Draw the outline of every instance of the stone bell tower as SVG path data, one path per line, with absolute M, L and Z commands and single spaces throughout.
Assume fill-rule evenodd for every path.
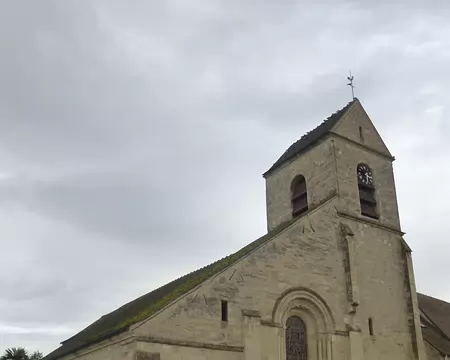
M 333 218 L 336 224 L 336 237 L 343 259 L 342 267 L 345 272 L 348 303 L 344 305 L 347 313 L 345 325 L 348 329 L 351 359 L 424 359 L 424 353 L 410 249 L 404 240 L 400 224 L 392 162 L 395 160 L 358 99 L 355 99 L 292 145 L 286 151 L 264 175 L 266 182 L 266 196 L 267 226 L 269 231 L 288 221 L 308 217 L 312 211 L 331 204 L 334 211 L 321 215 Z

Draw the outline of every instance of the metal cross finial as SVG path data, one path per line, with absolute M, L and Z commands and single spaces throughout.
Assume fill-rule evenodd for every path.
M 352 75 L 350 70 L 350 76 L 346 78 L 350 81 L 347 85 L 351 87 L 352 91 L 352 96 L 353 100 L 355 99 L 354 92 L 354 88 L 353 81 L 354 77 Z

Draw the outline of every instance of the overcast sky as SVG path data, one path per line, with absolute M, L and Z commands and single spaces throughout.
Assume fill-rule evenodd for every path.
M 0 6 L 0 350 L 10 346 L 23 346 L 48 352 L 90 322 L 139 295 L 236 250 L 265 233 L 265 192 L 262 175 L 291 143 L 352 99 L 345 80 L 350 68 L 355 76 L 356 93 L 393 153 L 402 226 L 414 256 L 417 290 L 450 301 L 449 274 L 450 243 L 448 238 L 450 155 L 450 3 L 446 1 L 343 1 L 274 1 L 270 0 L 44 1 L 1 1 Z

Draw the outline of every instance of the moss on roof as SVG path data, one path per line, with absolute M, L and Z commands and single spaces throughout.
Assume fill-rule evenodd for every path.
M 126 304 L 114 311 L 108 314 L 103 316 L 95 322 L 74 336 L 61 343 L 60 347 L 49 354 L 43 359 L 47 360 L 56 359 L 82 348 L 101 341 L 114 335 L 127 330 L 129 326 L 139 322 L 153 315 L 205 281 L 230 266 L 270 240 L 297 220 L 296 218 L 281 225 L 233 254 L 175 280 Z

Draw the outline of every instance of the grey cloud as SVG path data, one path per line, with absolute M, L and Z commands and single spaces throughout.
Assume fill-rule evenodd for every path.
M 263 173 L 292 142 L 351 99 L 344 80 L 350 67 L 354 73 L 357 93 L 394 154 L 401 215 L 407 239 L 413 249 L 418 289 L 450 300 L 450 294 L 445 289 L 445 256 L 449 250 L 445 237 L 445 219 L 450 214 L 444 205 L 433 202 L 444 195 L 433 185 L 449 155 L 446 95 L 449 91 L 449 7 L 445 1 L 404 3 L 357 1 L 301 2 L 245 1 L 208 1 L 193 0 L 152 3 L 107 1 L 93 3 L 46 1 L 24 5 L 13 1 L 0 7 L 0 228 L 6 257 L 0 266 L 0 287 L 7 290 L 0 297 L 1 326 L 21 326 L 30 330 L 29 334 L 5 334 L 5 347 L 28 343 L 48 351 L 67 335 L 33 333 L 33 329 L 54 326 L 78 329 L 115 307 L 163 283 L 238 249 L 265 231 Z M 432 187 L 428 197 L 417 198 L 418 186 Z

